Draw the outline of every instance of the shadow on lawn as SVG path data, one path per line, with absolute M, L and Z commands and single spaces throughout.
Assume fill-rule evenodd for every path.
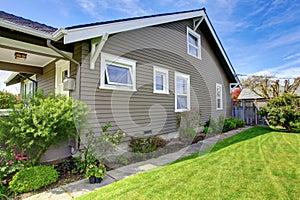
M 212 148 L 209 147 L 200 151 L 190 155 L 186 157 L 181 158 L 177 160 L 170 164 L 172 164 L 177 163 L 182 161 L 191 159 L 195 158 L 200 157 L 208 153 L 211 153 L 219 150 L 229 146 L 233 144 L 237 143 L 254 138 L 258 136 L 266 134 L 271 132 L 274 131 L 274 130 L 268 127 L 262 126 L 258 126 L 254 127 L 239 133 L 231 137 L 225 139 L 216 143 Z

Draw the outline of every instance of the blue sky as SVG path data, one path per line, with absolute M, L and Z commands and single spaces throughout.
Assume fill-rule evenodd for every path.
M 235 69 L 238 74 L 251 74 L 255 73 L 262 74 L 275 75 L 279 77 L 293 77 L 300 76 L 300 0 L 239 0 L 153 0 L 149 1 L 135 0 L 33 0 L 29 1 L 11 0 L 0 0 L 0 10 L 19 16 L 50 25 L 57 28 L 99 21 L 131 17 L 196 9 L 205 7 L 208 15 Z M 1 81 L 5 73 L 0 74 Z

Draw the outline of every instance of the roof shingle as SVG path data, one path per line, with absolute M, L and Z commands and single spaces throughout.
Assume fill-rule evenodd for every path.
M 17 25 L 23 26 L 26 27 L 43 32 L 48 34 L 52 34 L 53 33 L 58 29 L 44 24 L 43 24 L 19 17 L 5 12 L 4 11 L 0 11 L 0 18 L 1 20 L 16 24 Z

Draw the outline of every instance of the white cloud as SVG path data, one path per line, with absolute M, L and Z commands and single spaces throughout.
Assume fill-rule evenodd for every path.
M 276 77 L 285 78 L 295 78 L 300 76 L 300 66 L 299 68 L 300 62 L 300 58 L 299 58 L 295 60 L 290 60 L 290 61 L 282 65 L 276 67 L 270 68 L 256 72 L 255 74 L 260 75 L 275 75 Z
M 86 13 L 99 20 L 105 20 L 112 19 L 108 17 L 110 16 L 104 17 L 103 13 L 106 12 L 117 13 L 121 13 L 125 16 L 128 17 L 141 16 L 151 14 L 154 12 L 149 8 L 144 8 L 144 5 L 138 0 L 100 0 L 102 1 L 94 0 L 75 0 L 78 4 Z
M 296 58 L 296 57 L 300 57 L 300 52 L 298 53 L 292 54 L 284 57 L 283 59 L 284 61 Z

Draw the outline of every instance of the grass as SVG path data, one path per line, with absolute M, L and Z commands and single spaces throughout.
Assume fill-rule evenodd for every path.
M 215 145 L 211 152 L 201 157 L 197 154 L 173 164 L 157 168 L 153 170 L 138 174 L 105 187 L 80 197 L 77 199 L 296 199 L 300 197 L 300 158 L 299 154 L 300 134 L 277 132 L 265 127 L 255 127 L 237 135 L 220 142 Z

